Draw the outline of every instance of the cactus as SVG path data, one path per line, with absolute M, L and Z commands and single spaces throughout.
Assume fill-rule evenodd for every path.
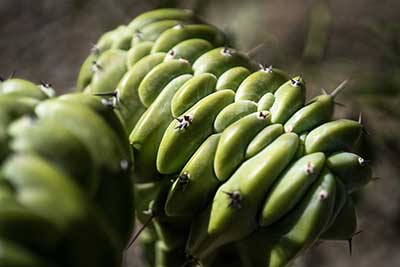
M 127 137 L 121 123 L 109 105 L 98 97 L 80 94 L 74 94 L 55 97 L 51 85 L 44 83 L 38 86 L 25 80 L 13 78 L 0 83 L 0 120 L 1 124 L 0 195 L 0 266 L 120 266 L 123 250 L 128 242 L 133 226 L 133 202 L 130 169 L 132 158 Z
M 281 70 L 256 63 L 246 55 L 228 46 L 225 35 L 216 28 L 203 22 L 190 11 L 177 9 L 161 9 L 142 14 L 131 22 L 103 35 L 81 67 L 77 83 L 77 93 L 56 97 L 49 84 L 36 85 L 27 81 L 13 78 L 0 83 L 0 259 L 0 266 L 120 266 L 123 250 L 139 237 L 147 264 L 158 267 L 194 266 L 284 267 L 319 242 L 326 240 L 350 240 L 357 232 L 357 216 L 351 194 L 368 183 L 373 175 L 369 164 L 356 153 L 364 129 L 361 122 L 345 119 L 333 120 L 335 98 L 343 84 L 331 93 L 318 96 L 306 104 L 306 83 L 301 76 L 290 76 Z M 136 218 L 147 228 L 130 239 L 134 213 Z M 224 257 L 233 257 L 233 262 L 226 262 Z
M 192 265 L 213 266 L 213 262 L 220 262 L 219 255 L 228 250 L 240 255 L 239 266 L 284 267 L 321 240 L 350 240 L 357 230 L 356 217 L 350 194 L 371 181 L 372 172 L 366 161 L 354 153 L 364 129 L 360 122 L 345 119 L 332 120 L 336 96 L 345 83 L 331 93 L 318 96 L 305 105 L 306 85 L 303 77 L 292 77 L 278 69 L 258 64 L 247 56 L 229 47 L 221 47 L 226 41 L 223 34 L 214 27 L 203 23 L 186 10 L 162 9 L 144 13 L 122 29 L 126 32 L 133 32 L 131 45 L 117 49 L 119 28 L 103 36 L 96 45 L 95 53 L 90 55 L 82 67 L 77 89 L 94 94 L 108 94 L 125 124 L 135 158 L 136 189 L 150 184 L 158 190 L 136 201 L 137 216 L 142 223 L 153 222 L 157 238 L 155 266 L 188 266 Z M 113 54 L 120 54 L 127 50 L 125 63 L 116 59 L 108 66 L 106 58 Z M 91 80 L 82 81 L 88 68 L 87 62 L 96 57 Z M 106 81 L 112 81 L 105 90 L 96 85 L 94 78 L 107 75 Z M 150 215 L 145 218 L 139 214 L 145 209 Z M 349 229 L 344 234 L 339 229 Z M 125 73 L 114 71 L 125 69 Z

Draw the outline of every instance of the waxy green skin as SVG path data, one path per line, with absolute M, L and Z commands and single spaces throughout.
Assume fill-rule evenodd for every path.
M 241 101 L 235 102 L 227 106 L 223 109 L 221 111 L 217 116 L 214 122 L 214 128 L 216 132 L 222 132 L 230 125 L 240 119 L 252 113 L 257 111 L 257 104 L 252 101 L 251 101 L 243 100 L 245 101 Z
M 249 69 L 250 70 L 254 69 L 253 64 L 249 58 L 245 55 L 232 48 L 218 47 L 204 54 L 197 59 L 193 64 L 194 75 L 198 75 L 202 73 L 212 73 L 218 78 L 225 72 L 231 68 L 241 66 Z
M 339 152 L 331 155 L 327 160 L 327 166 L 344 184 L 348 192 L 352 192 L 361 188 L 367 184 L 372 180 L 372 170 L 368 163 L 364 159 L 357 155 L 353 153 L 347 152 Z
M 191 63 L 189 64 L 193 64 L 198 57 L 205 53 L 213 48 L 213 46 L 209 41 L 202 39 L 196 38 L 191 39 L 185 40 L 177 44 L 172 48 L 168 51 L 168 56 L 165 58 L 170 59 L 178 59 L 180 58 L 185 59 Z
M 112 36 L 112 41 L 110 49 L 115 49 L 127 51 L 131 46 L 131 44 L 132 38 L 134 34 L 134 30 L 130 28 L 125 25 L 122 25 L 118 27 L 112 32 L 114 32 Z
M 126 58 L 126 65 L 128 69 L 129 69 L 135 65 L 139 60 L 150 54 L 151 49 L 153 45 L 153 42 L 149 41 L 144 41 L 134 46 L 129 50 L 128 50 Z
M 270 114 L 265 112 L 254 112 L 238 120 L 225 129 L 222 133 L 220 142 L 219 142 L 214 161 L 214 168 L 217 178 L 222 182 L 226 181 L 231 175 L 245 159 L 245 156 L 247 147 L 253 138 L 265 127 L 270 124 Z
M 81 67 L 77 80 L 77 91 L 82 92 L 89 85 L 91 81 L 93 76 L 93 72 L 92 70 L 93 66 L 93 62 L 96 62 L 103 53 L 108 50 L 112 47 L 116 36 L 117 36 L 122 29 L 119 27 L 102 35 L 92 49 L 91 54 L 86 58 Z
M 191 117 L 192 121 L 187 128 L 182 129 L 178 129 L 179 121 L 175 120 L 171 123 L 165 132 L 161 142 L 157 157 L 157 168 L 160 173 L 167 174 L 171 174 L 179 171 L 194 153 L 201 144 L 213 131 L 213 123 L 217 115 L 224 107 L 233 102 L 234 98 L 234 92 L 230 90 L 221 90 L 209 95 L 201 100 L 184 114 Z
M 165 206 L 165 211 L 168 216 L 191 216 L 195 215 L 205 207 L 219 186 L 219 182 L 214 172 L 214 166 L 213 168 L 215 154 L 221 134 L 215 134 L 207 138 L 191 158 L 182 170 L 179 177 L 175 180 L 169 192 Z M 188 181 L 184 180 L 180 177 L 188 178 Z
M 342 208 L 334 220 L 329 228 L 321 234 L 320 239 L 325 240 L 351 240 L 357 231 L 358 224 L 357 219 L 357 215 L 354 203 L 353 202 L 350 197 L 348 197 Z
M 248 260 L 248 266 L 260 266 L 283 267 L 287 266 L 300 254 L 308 250 L 317 241 L 319 236 L 328 222 L 333 210 L 336 191 L 334 177 L 328 172 L 323 171 L 321 175 L 308 191 L 298 206 L 292 211 L 279 223 L 266 228 L 262 228 L 257 231 L 248 238 L 239 242 L 239 248 Z
M 159 9 L 147 12 L 144 13 L 138 16 L 129 23 L 128 27 L 135 29 L 141 29 L 147 25 L 158 21 L 165 20 L 172 20 L 189 21 L 196 20 L 195 16 L 191 10 L 185 9 L 180 9 L 166 8 L 164 9 Z
M 334 121 L 328 122 L 312 130 L 307 136 L 305 142 L 305 151 L 307 154 L 320 151 L 329 153 L 330 152 L 345 150 L 349 150 L 353 148 L 356 143 L 359 139 L 362 133 L 362 125 L 356 121 L 345 119 L 341 119 Z
M 120 50 L 112 49 L 108 50 L 101 55 L 96 62 L 97 66 L 93 65 L 93 74 L 90 85 L 90 93 L 94 94 L 101 93 L 108 93 L 113 92 L 116 88 L 120 80 L 123 76 L 127 70 L 125 65 L 127 52 Z
M 107 235 L 110 234 L 108 226 L 103 227 L 96 214 L 92 213 L 87 201 L 73 182 L 65 175 L 39 157 L 32 155 L 20 155 L 9 159 L 3 167 L 4 178 L 12 183 L 19 191 L 19 196 L 18 200 L 21 204 L 56 226 L 64 234 L 64 254 L 60 254 L 59 260 L 66 263 L 71 266 L 117 266 L 119 259 L 117 255 L 117 248 L 121 243 L 115 243 L 114 237 Z M 81 234 L 84 233 L 85 239 Z M 56 249 L 62 249 L 58 247 Z
M 121 31 L 122 27 L 118 26 L 118 27 L 110 31 L 103 34 L 99 39 L 95 46 L 95 49 L 93 50 L 94 54 L 100 55 L 100 54 L 109 49 L 110 49 L 113 44 L 115 37 L 116 34 L 119 34 L 119 31 Z
M 275 100 L 275 96 L 272 93 L 268 92 L 262 96 L 258 102 L 258 111 L 266 110 L 270 110 L 270 109 L 273 105 Z
M 280 124 L 273 124 L 266 127 L 259 132 L 251 141 L 248 145 L 246 149 L 245 156 L 246 160 L 252 157 L 261 151 L 271 143 L 279 136 L 284 133 L 283 132 L 283 126 Z
M 239 88 L 238 88 L 235 100 L 250 100 L 258 102 L 263 95 L 269 92 L 273 93 L 283 84 L 289 79 L 288 75 L 277 69 L 267 69 L 263 69 L 253 73 L 249 76 L 241 83 Z
M 203 39 L 208 41 L 214 46 L 218 46 L 224 44 L 224 37 L 222 33 L 217 29 L 211 26 L 203 24 L 191 24 L 187 25 L 178 25 L 163 32 L 155 42 L 152 49 L 152 53 L 157 52 L 167 52 L 179 43 L 183 41 L 196 38 L 197 39 Z
M 270 109 L 271 115 L 272 115 L 271 119 L 272 123 L 285 123 L 291 116 L 295 112 L 304 105 L 305 99 L 305 85 L 303 80 L 299 77 L 295 77 L 285 83 L 279 87 L 275 93 L 275 99 L 274 103 Z M 297 81 L 299 83 L 297 86 L 293 85 L 293 81 Z
M 306 131 L 310 131 L 321 124 L 326 122 L 332 119 L 333 114 L 334 110 L 334 106 L 333 97 L 329 95 L 321 95 L 312 100 L 308 105 L 299 110 L 285 123 L 284 127 L 286 132 L 290 132 L 292 131 L 298 134 L 300 134 Z
M 171 101 L 171 111 L 174 117 L 178 117 L 180 116 L 189 109 L 201 99 L 215 91 L 215 87 L 217 80 L 215 76 L 209 73 L 205 73 L 192 78 L 179 89 L 174 96 Z
M 133 128 L 138 120 L 145 110 L 145 108 L 139 98 L 138 89 L 143 79 L 153 68 L 161 63 L 164 59 L 166 55 L 165 53 L 154 53 L 143 58 L 133 65 L 125 75 L 123 76 L 116 89 L 116 91 L 118 94 L 120 104 L 119 111 L 124 119 L 126 130 L 130 133 Z
M 247 68 L 239 66 L 240 67 L 234 67 L 224 72 L 219 78 L 216 86 L 216 90 L 230 89 L 234 91 L 238 91 L 237 90 L 244 79 L 246 79 L 250 74 L 251 73 Z
M 243 163 L 235 172 L 227 182 L 220 186 L 213 200 L 209 206 L 192 225 L 191 230 L 187 244 L 187 250 L 190 255 L 201 259 L 205 257 L 218 247 L 227 243 L 241 239 L 253 232 L 258 227 L 257 218 L 257 213 L 261 207 L 262 201 L 271 186 L 281 172 L 288 165 L 297 149 L 298 141 L 297 135 L 292 133 L 287 133 L 280 136 L 260 153 Z M 241 195 L 241 200 L 236 207 L 231 204 L 231 199 L 227 192 L 230 193 L 237 191 Z
M 125 147 L 125 153 L 128 154 L 130 153 L 128 140 L 127 139 L 127 135 L 124 126 L 121 121 L 114 109 L 107 104 L 105 104 L 104 99 L 100 97 L 84 94 L 76 93 L 68 94 L 58 97 L 57 100 L 63 103 L 70 104 L 68 103 L 83 105 L 89 108 L 97 113 L 117 135 L 120 143 Z
M 260 225 L 264 227 L 268 226 L 277 221 L 290 211 L 304 196 L 311 185 L 318 177 L 325 163 L 325 156 L 322 152 L 312 153 L 301 158 L 285 169 L 284 173 L 282 173 L 273 186 L 264 202 L 260 218 Z
M 112 222 L 112 223 L 119 232 L 121 239 L 127 239 L 132 228 L 133 209 L 133 205 L 131 197 L 132 182 L 129 178 L 129 174 L 124 172 L 121 168 L 121 161 L 130 162 L 131 154 L 127 154 L 126 148 L 120 143 L 117 136 L 102 118 L 98 117 L 97 113 L 82 105 L 62 102 L 56 99 L 43 102 L 36 107 L 36 113 L 40 119 L 59 121 L 63 122 L 63 126 L 78 138 L 88 149 L 94 162 L 100 177 L 100 184 L 95 198 L 99 205 L 103 208 L 102 210 Z M 113 189 L 122 193 L 114 194 Z M 99 151 L 107 151 L 107 154 L 99 153 Z M 115 179 L 109 179 L 111 175 Z
M 124 155 L 126 149 L 122 147 L 116 135 L 103 119 L 97 116 L 95 112 L 88 108 L 79 104 L 63 103 L 55 99 L 40 103 L 36 108 L 35 112 L 40 119 L 45 119 L 57 121 L 59 120 L 63 122 L 63 126 L 80 139 L 88 148 L 97 166 L 106 166 L 112 170 L 120 171 L 120 161 L 123 159 L 130 159 L 129 155 Z M 98 134 L 88 129 L 95 129 L 103 133 L 102 137 L 100 140 Z M 107 154 L 98 153 L 98 151 L 107 151 Z
M 142 103 L 145 107 L 149 107 L 157 97 L 166 85 L 175 78 L 181 75 L 186 74 L 191 74 L 192 70 L 191 66 L 188 61 L 179 59 L 177 60 L 169 60 L 165 62 L 161 63 L 155 67 L 145 76 L 140 84 L 138 89 L 139 97 Z
M 179 24 L 183 24 L 183 22 L 178 20 L 162 20 L 147 25 L 144 27 L 133 36 L 131 46 L 133 47 L 139 44 L 144 41 L 154 41 L 165 31 Z
M 154 179 L 158 174 L 156 166 L 156 159 L 159 146 L 165 130 L 174 118 L 171 112 L 171 101 L 176 92 L 188 81 L 193 77 L 189 74 L 185 74 L 174 79 L 169 83 L 165 87 L 143 115 L 133 130 L 129 138 L 130 142 L 134 149 L 135 163 L 135 171 L 138 176 L 142 180 Z
M 90 85 L 91 79 L 92 81 L 93 71 L 92 73 L 93 62 L 97 60 L 99 56 L 98 54 L 92 53 L 85 59 L 85 60 L 82 64 L 80 69 L 76 83 L 77 91 L 79 92 L 83 92 L 88 85 Z
M 102 35 L 92 49 L 91 54 L 86 58 L 81 67 L 77 80 L 77 91 L 82 92 L 90 83 L 92 79 L 93 75 L 93 62 L 97 62 L 100 56 L 106 51 L 110 49 L 114 46 L 116 50 L 117 48 L 114 44 L 116 37 L 119 36 L 123 28 L 119 27 Z
M 37 122 L 30 122 L 28 118 L 23 118 L 22 120 L 14 122 L 9 128 L 9 132 L 12 140 L 10 143 L 11 151 L 19 153 L 34 153 L 40 156 L 59 168 L 72 177 L 88 195 L 93 196 L 98 187 L 99 177 L 95 176 L 94 163 L 88 150 L 81 141 L 65 128 L 58 122 L 42 120 Z M 52 135 L 46 136 L 50 131 Z M 59 146 L 63 143 L 63 147 Z M 82 162 L 86 163 L 82 166 Z
M 35 99 L 31 98 L 27 98 L 22 96 L 10 95 L 1 95 L 0 100 L 0 163 L 5 159 L 10 152 L 9 143 L 9 134 L 7 129 L 9 125 L 12 121 L 17 119 L 22 116 L 26 115 L 33 114 L 35 106 L 40 102 Z
M 34 83 L 24 80 L 16 78 L 13 78 L 0 82 L 0 94 L 2 95 L 6 95 L 20 97 L 24 97 L 33 98 L 39 100 L 43 100 L 53 96 L 54 92 L 51 92 L 50 95 L 43 90 L 40 86 L 34 84 Z
M 14 187 L 18 189 L 20 196 L 17 201 L 26 208 L 49 221 L 57 227 L 61 231 L 65 230 L 68 226 L 69 221 L 74 219 L 85 218 L 84 213 L 84 208 L 81 203 L 83 197 L 74 183 L 58 170 L 54 167 L 50 165 L 41 158 L 37 156 L 26 154 L 12 157 L 8 159 L 2 169 L 3 179 L 11 183 Z M 55 199 L 53 193 L 61 193 Z M 24 198 L 24 196 L 29 194 L 30 198 Z M 66 201 L 67 197 L 71 200 Z M 63 189 L 65 193 L 62 193 Z M 61 210 L 57 209 L 64 208 Z
M 336 219 L 338 215 L 350 197 L 348 194 L 344 185 L 336 176 L 335 178 L 336 188 L 335 203 L 331 218 L 330 219 L 328 223 L 325 227 L 324 231 L 332 226 Z

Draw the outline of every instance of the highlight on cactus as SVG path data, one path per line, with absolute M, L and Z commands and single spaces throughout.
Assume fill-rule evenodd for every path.
M 308 101 L 306 97 L 306 81 L 301 77 L 255 61 L 246 54 L 227 46 L 226 36 L 216 27 L 206 23 L 189 10 L 175 9 L 160 9 L 141 14 L 130 22 L 102 35 L 81 67 L 76 87 L 78 92 L 56 96 L 49 83 L 38 85 L 22 79 L 12 78 L 0 81 L 0 266 L 121 266 L 124 251 L 135 242 L 141 246 L 142 255 L 149 267 L 169 267 L 190 266 L 285 267 L 318 243 L 333 240 L 349 242 L 360 230 L 352 194 L 372 180 L 373 172 L 369 163 L 357 154 L 365 129 L 360 121 L 345 119 L 334 120 L 335 98 L 345 83 Z M 134 232 L 134 219 L 139 222 Z

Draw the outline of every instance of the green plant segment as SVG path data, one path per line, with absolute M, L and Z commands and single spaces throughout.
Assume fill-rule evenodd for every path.
M 215 27 L 205 23 L 188 10 L 174 9 L 161 9 L 142 14 L 129 23 L 102 35 L 81 68 L 77 82 L 77 92 L 57 97 L 49 84 L 36 85 L 25 80 L 12 78 L 0 81 L 0 267 L 57 266 L 69 267 L 120 266 L 124 250 L 129 244 L 134 217 L 146 227 L 138 238 L 143 258 L 150 267 L 204 266 L 257 267 L 285 267 L 316 244 L 326 240 L 350 241 L 358 230 L 356 209 L 351 195 L 371 181 L 373 173 L 367 161 L 355 153 L 360 145 L 364 129 L 360 122 L 347 119 L 333 120 L 335 99 L 343 84 L 329 94 L 325 92 L 307 103 L 306 96 L 307 87 L 303 77 L 290 75 L 279 69 L 254 62 L 249 56 L 229 46 L 224 34 Z
M 357 230 L 357 218 L 350 194 L 371 181 L 372 172 L 367 163 L 353 152 L 364 131 L 360 122 L 345 119 L 333 121 L 334 99 L 343 84 L 330 94 L 325 93 L 306 103 L 306 84 L 302 77 L 292 77 L 279 69 L 264 66 L 232 48 L 220 46 L 227 43 L 223 34 L 214 27 L 203 23 L 187 10 L 163 9 L 146 13 L 136 18 L 127 26 L 123 26 L 103 35 L 82 67 L 78 81 L 78 90 L 108 96 L 110 102 L 124 122 L 135 155 L 136 200 L 137 218 L 148 227 L 142 242 L 149 264 L 159 267 L 180 266 L 222 266 L 221 255 L 240 255 L 232 266 L 284 267 L 321 240 L 350 240 Z M 96 83 L 97 79 L 103 79 L 108 82 Z M 123 38 L 125 46 L 119 45 Z
M 228 43 L 223 34 L 213 26 L 202 24 L 190 11 L 175 9 L 161 9 L 140 15 L 129 24 L 103 35 L 82 67 L 78 81 L 78 90 L 94 94 L 108 95 L 109 101 L 123 120 L 133 149 L 135 170 L 136 209 L 137 219 L 148 226 L 142 245 L 151 266 L 223 266 L 221 255 L 241 255 L 231 266 L 285 267 L 320 240 L 350 240 L 357 231 L 357 219 L 351 197 L 352 192 L 359 189 L 371 180 L 372 172 L 367 163 L 359 156 L 353 153 L 363 133 L 363 127 L 359 122 L 345 119 L 333 120 L 334 99 L 343 84 L 330 94 L 325 93 L 306 103 L 306 83 L 302 77 L 293 77 L 278 69 L 258 64 L 246 55 L 222 44 Z M 97 77 L 103 77 L 108 83 L 96 83 Z M 126 45 L 120 46 L 122 38 Z
M 130 173 L 132 157 L 127 138 L 122 124 L 107 102 L 96 96 L 85 95 L 80 93 L 54 97 L 54 92 L 49 84 L 36 85 L 24 80 L 11 78 L 0 83 L 0 155 L 0 266 L 72 266 L 120 266 L 123 251 L 130 237 L 133 224 L 134 209 Z

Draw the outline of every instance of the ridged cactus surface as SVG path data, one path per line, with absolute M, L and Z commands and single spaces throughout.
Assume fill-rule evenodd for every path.
M 190 11 L 178 9 L 161 9 L 142 14 L 129 23 L 103 35 L 83 64 L 78 79 L 77 88 L 80 92 L 57 97 L 49 84 L 36 85 L 25 80 L 11 78 L 0 82 L 0 267 L 62 266 L 66 267 L 121 266 L 123 252 L 129 244 L 134 217 L 146 227 L 139 237 L 144 257 L 151 267 L 205 266 L 210 267 L 285 267 L 318 243 L 328 240 L 350 241 L 358 231 L 357 216 L 351 194 L 367 184 L 372 178 L 372 171 L 367 161 L 357 154 L 364 129 L 360 121 L 345 119 L 333 120 L 335 98 L 344 85 L 306 102 L 306 84 L 302 76 L 292 76 L 279 69 L 255 62 L 245 54 L 229 46 L 225 36 L 215 27 L 205 23 Z
M 110 106 L 98 97 L 78 93 L 56 97 L 53 90 L 49 84 L 36 85 L 26 80 L 13 78 L 0 82 L 0 252 L 0 267 L 51 267 L 55 266 L 72 267 L 104 266 L 105 267 L 120 266 L 123 251 L 130 237 L 133 224 L 133 211 L 132 182 L 130 176 L 130 167 L 132 163 L 132 156 L 123 126 Z
M 282 70 L 256 63 L 246 55 L 226 45 L 225 35 L 215 27 L 204 23 L 189 11 L 176 9 L 161 9 L 142 14 L 129 23 L 103 35 L 83 65 L 78 80 L 77 89 L 91 94 L 106 96 L 124 122 L 133 149 L 137 218 L 147 227 L 141 239 L 150 266 L 162 267 L 199 265 L 206 266 L 240 266 L 281 267 L 289 265 L 297 257 L 322 240 L 350 240 L 357 231 L 357 218 L 351 193 L 371 181 L 372 172 L 366 161 L 355 153 L 363 133 L 361 122 L 345 119 L 333 120 L 335 99 L 343 84 L 331 93 L 325 93 L 306 102 L 306 84 L 302 77 L 289 75 Z M 238 259 L 230 263 L 226 263 L 226 254 Z

